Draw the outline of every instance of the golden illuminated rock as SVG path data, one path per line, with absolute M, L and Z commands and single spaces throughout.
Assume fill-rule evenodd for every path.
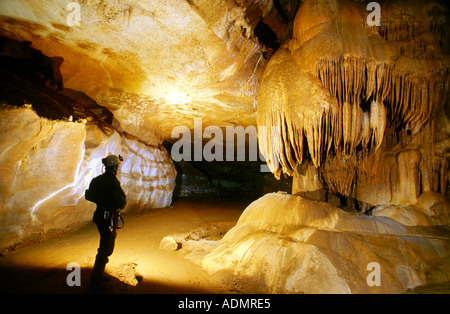
M 1 150 L 0 161 L 0 188 L 2 200 L 0 207 L 1 218 L 0 233 L 0 251 L 30 239 L 48 236 L 49 231 L 58 232 L 75 228 L 91 220 L 96 205 L 85 200 L 84 193 L 92 178 L 102 173 L 102 165 L 101 160 L 109 154 L 120 154 L 125 158 L 118 174 L 118 178 L 127 196 L 127 205 L 123 211 L 140 211 L 146 208 L 166 207 L 170 205 L 175 184 L 176 171 L 166 151 L 151 147 L 123 136 L 111 130 L 108 135 L 101 131 L 96 125 L 88 123 L 48 120 L 40 117 L 30 108 L 9 109 L 4 107 L 0 112 L 0 146 Z
M 125 131 L 151 144 L 157 144 L 169 138 L 174 125 L 192 126 L 193 117 L 202 117 L 205 123 L 221 126 L 230 125 L 255 125 L 256 102 L 260 73 L 265 63 L 259 42 L 251 37 L 251 30 L 244 16 L 244 9 L 230 1 L 219 1 L 212 3 L 205 1 L 141 1 L 86 1 L 71 9 L 65 0 L 43 2 L 16 1 L 0 3 L 0 34 L 13 39 L 32 42 L 32 47 L 51 57 L 57 56 L 64 59 L 60 68 L 65 87 L 84 92 L 100 104 L 111 110 Z M 73 22 L 76 7 L 79 7 L 78 26 Z
M 294 192 L 309 191 L 316 188 L 318 182 L 310 182 L 310 188 L 305 182 L 295 183 L 305 178 L 297 173 L 302 164 L 310 161 L 317 167 L 319 182 L 328 193 L 323 200 L 331 198 L 335 194 L 364 202 L 366 207 L 384 204 L 413 205 L 423 192 L 434 191 L 446 196 L 448 187 L 448 120 L 450 69 L 446 15 L 447 8 L 436 1 L 393 1 L 382 5 L 381 26 L 369 26 L 367 20 L 369 13 L 365 3 L 333 1 L 304 1 L 296 15 L 292 38 L 273 55 L 264 72 L 258 99 L 258 126 L 272 126 L 267 134 L 259 133 L 259 146 L 272 172 L 278 177 L 283 173 L 294 176 Z
M 0 252 L 54 233 L 59 234 L 91 220 L 95 205 L 84 200 L 84 192 L 91 179 L 102 172 L 101 159 L 111 153 L 125 156 L 118 177 L 127 196 L 126 212 L 170 206 L 177 172 L 171 158 L 162 144 L 170 139 L 175 126 L 192 132 L 195 120 L 201 119 L 200 131 L 222 130 L 229 126 L 241 130 L 248 126 L 258 126 L 258 145 L 275 177 L 293 176 L 292 194 L 267 194 L 249 205 L 236 224 L 218 243 L 223 231 L 212 240 L 195 233 L 181 239 L 173 234 L 160 240 L 160 248 L 189 251 L 185 257 L 205 268 L 210 274 L 236 290 L 248 293 L 401 293 L 418 286 L 449 281 L 450 206 L 448 200 L 450 135 L 449 108 L 450 66 L 448 8 L 439 1 L 382 1 L 380 25 L 369 25 L 370 10 L 365 2 L 336 0 L 273 1 L 257 0 L 182 0 L 66 1 L 17 0 L 0 2 L 1 103 L 0 122 Z M 210 176 L 183 159 L 185 191 L 208 193 L 200 181 L 241 192 L 261 188 L 257 176 L 242 175 L 244 183 L 230 182 L 242 174 L 230 170 L 235 164 L 208 163 L 214 170 Z M 272 35 L 272 42 L 260 43 L 261 26 Z M 125 270 L 135 280 L 135 262 Z M 213 133 L 215 142 L 226 142 L 227 138 Z M 190 137 L 196 149 L 199 134 Z M 237 153 L 242 147 L 234 147 L 228 153 Z M 227 177 L 213 177 L 223 170 Z
M 241 216 L 236 226 L 228 232 L 217 247 L 203 259 L 202 266 L 223 282 L 244 293 L 401 293 L 418 286 L 448 281 L 450 277 L 448 270 L 450 258 L 448 247 L 450 239 L 448 229 L 438 229 L 406 226 L 389 218 L 369 216 L 346 212 L 325 202 L 321 202 L 287 194 L 272 193 L 266 195 L 250 204 Z M 378 273 L 373 273 L 372 265 L 378 267 Z
M 449 103 L 449 60 L 446 49 L 447 39 L 443 33 L 435 29 L 436 25 L 445 25 L 445 8 L 437 2 L 424 3 L 420 1 L 404 3 L 397 1 L 383 6 L 383 27 L 369 27 L 366 22 L 367 13 L 365 3 L 333 1 L 305 1 L 296 15 L 293 38 L 272 57 L 265 70 L 258 100 L 258 125 L 281 127 L 268 137 L 260 136 L 260 144 L 274 172 L 279 175 L 280 171 L 291 174 L 302 161 L 306 152 L 317 167 L 322 165 L 327 154 L 343 154 L 350 157 L 359 146 L 374 151 L 381 147 L 387 127 L 402 129 L 413 135 L 419 132 L 423 126 L 435 117 L 440 108 L 444 108 Z M 401 13 L 408 9 L 413 10 L 413 15 Z

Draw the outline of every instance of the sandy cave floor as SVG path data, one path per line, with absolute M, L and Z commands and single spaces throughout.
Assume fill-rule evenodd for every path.
M 233 283 L 229 283 L 225 286 L 210 276 L 199 264 L 203 256 L 219 243 L 220 238 L 235 224 L 244 210 L 254 199 L 244 199 L 204 198 L 200 199 L 183 199 L 176 201 L 168 208 L 153 209 L 139 213 L 124 213 L 125 227 L 118 231 L 115 250 L 106 268 L 109 280 L 105 291 L 95 293 L 136 294 L 223 294 L 246 293 L 235 289 Z M 88 289 L 90 275 L 97 251 L 99 236 L 96 227 L 92 222 L 71 233 L 19 249 L 0 257 L 0 294 L 17 293 L 48 294 L 80 294 L 93 293 Z M 450 282 L 440 284 L 420 287 L 408 292 L 423 294 L 450 294 Z M 67 270 L 67 265 L 72 262 L 79 263 L 81 270 L 81 286 L 67 286 L 66 279 L 73 269 Z M 177 251 L 160 248 L 161 240 L 167 236 L 173 236 L 178 239 L 188 237 Z
M 217 236 L 217 225 L 232 227 L 237 221 L 243 210 L 250 204 L 251 200 L 225 200 L 217 199 L 185 200 L 177 200 L 169 208 L 155 209 L 135 214 L 131 213 L 123 214 L 126 226 L 118 232 L 115 249 L 106 268 L 106 272 L 110 277 L 105 293 L 216 293 L 233 293 L 237 292 L 221 286 L 201 267 L 195 261 L 196 257 L 184 258 L 189 253 L 183 248 L 173 251 L 160 248 L 161 239 L 169 235 L 187 235 L 198 229 L 207 230 L 206 226 L 213 226 Z M 98 246 L 99 237 L 96 227 L 92 222 L 84 227 L 72 233 L 37 244 L 22 248 L 0 257 L 0 293 L 62 293 L 66 294 L 89 293 L 89 279 Z M 81 270 L 81 286 L 67 286 L 66 279 L 72 271 L 66 269 L 70 262 L 79 263 Z M 136 275 L 140 275 L 144 279 L 136 285 Z

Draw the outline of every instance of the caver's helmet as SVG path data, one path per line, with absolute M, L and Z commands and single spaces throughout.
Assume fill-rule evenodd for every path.
M 112 155 L 108 155 L 107 157 L 102 159 L 102 162 L 105 167 L 109 167 L 118 166 L 123 160 L 122 156 L 118 155 L 120 156 Z

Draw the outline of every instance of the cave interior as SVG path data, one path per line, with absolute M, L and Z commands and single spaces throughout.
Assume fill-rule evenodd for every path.
M 195 237 L 164 237 L 168 251 L 188 250 L 192 261 L 230 291 L 249 293 L 400 293 L 431 285 L 448 293 L 450 278 L 450 218 L 449 187 L 450 118 L 449 7 L 442 1 L 378 1 L 381 19 L 379 25 L 368 25 L 376 11 L 368 8 L 366 1 L 323 0 L 234 0 L 138 1 L 71 1 L 60 0 L 42 4 L 20 0 L 0 3 L 0 197 L 0 260 L 30 246 L 81 230 L 92 223 L 93 204 L 85 200 L 84 193 L 91 179 L 102 172 L 101 159 L 112 153 L 125 156 L 118 177 L 128 197 L 123 217 L 137 217 L 182 204 L 238 203 L 243 206 L 217 238 Z M 381 266 L 383 285 L 369 285 L 367 265 L 374 262 Z

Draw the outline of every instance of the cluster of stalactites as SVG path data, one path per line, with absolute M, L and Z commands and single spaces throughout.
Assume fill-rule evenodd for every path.
M 343 155 L 349 157 L 356 152 L 363 149 L 374 152 L 381 146 L 387 126 L 395 124 L 395 128 L 406 130 L 408 134 L 414 135 L 429 121 L 435 116 L 439 107 L 449 103 L 448 93 L 450 82 L 449 71 L 435 71 L 429 75 L 421 75 L 410 72 L 403 73 L 396 70 L 394 65 L 386 63 L 378 63 L 356 58 L 341 58 L 336 60 L 322 59 L 317 63 L 316 74 L 323 88 L 327 90 L 334 101 L 313 114 L 307 113 L 298 115 L 305 118 L 292 121 L 289 114 L 277 108 L 277 104 L 273 104 L 267 121 L 271 121 L 270 125 L 280 127 L 271 129 L 269 134 L 263 140 L 264 145 L 262 152 L 267 158 L 269 168 L 279 178 L 281 171 L 291 176 L 296 168 L 306 158 L 310 158 L 316 167 L 320 167 L 328 154 Z
M 330 155 L 348 158 L 360 152 L 369 154 L 379 150 L 389 132 L 403 131 L 409 136 L 414 136 L 428 123 L 433 120 L 439 109 L 449 106 L 450 75 L 448 25 L 448 10 L 440 1 L 386 1 L 382 3 L 381 26 L 369 27 L 366 19 L 368 12 L 365 5 L 349 1 L 331 0 L 304 0 L 298 11 L 295 20 L 292 40 L 277 51 L 268 63 L 262 81 L 258 103 L 258 126 L 279 126 L 270 130 L 268 136 L 259 135 L 260 148 L 272 172 L 278 177 L 282 172 L 291 175 L 303 161 L 312 161 L 316 167 L 321 167 Z
M 441 3 L 432 1 L 417 1 L 422 8 L 408 14 L 396 14 L 391 11 L 389 16 L 385 16 L 385 19 L 378 28 L 378 32 L 381 37 L 388 42 L 394 43 L 397 50 L 401 55 L 416 59 L 438 59 L 442 56 L 442 52 L 446 50 L 449 44 L 448 39 L 447 19 L 448 13 L 446 8 Z M 414 5 L 413 3 L 408 3 L 411 10 Z M 386 6 L 385 11 L 390 10 Z
M 278 179 L 281 171 L 291 175 L 304 158 L 310 158 L 318 168 L 333 147 L 336 154 L 342 153 L 348 156 L 359 146 L 369 149 L 378 149 L 382 142 L 386 125 L 386 110 L 383 104 L 372 100 L 369 111 L 364 112 L 358 104 L 344 103 L 342 107 L 336 107 L 328 112 L 324 111 L 318 115 L 318 120 L 291 123 L 282 113 L 276 113 L 273 121 L 277 120 L 279 124 L 271 127 L 264 136 L 268 140 L 260 139 L 260 143 L 266 143 L 261 148 L 263 154 L 266 158 L 269 167 Z
M 324 59 L 317 62 L 316 73 L 323 87 L 329 91 L 331 96 L 337 98 L 339 104 L 337 113 L 334 113 L 336 124 L 342 122 L 342 128 L 336 128 L 337 132 L 342 129 L 342 134 L 338 133 L 335 137 L 335 148 L 340 152 L 339 141 L 341 135 L 344 146 L 341 150 L 346 154 L 350 154 L 361 142 L 366 148 L 370 138 L 377 150 L 381 144 L 387 122 L 396 123 L 398 127 L 408 130 L 410 134 L 415 134 L 434 116 L 440 106 L 449 102 L 448 92 L 450 83 L 449 69 L 443 71 L 439 70 L 427 73 L 429 75 L 417 75 L 412 72 L 403 73 L 395 70 L 395 65 L 387 63 L 378 63 L 356 58 L 341 58 L 337 60 Z

